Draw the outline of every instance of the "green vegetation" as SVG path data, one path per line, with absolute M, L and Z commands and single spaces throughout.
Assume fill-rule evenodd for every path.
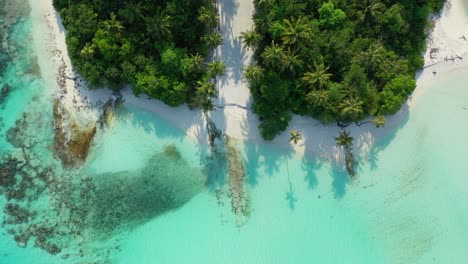
M 416 70 L 423 66 L 423 60 L 420 54 L 424 50 L 429 14 L 441 10 L 444 0 L 333 0 L 329 1 L 315 0 L 254 0 L 257 11 L 254 16 L 255 28 L 242 34 L 244 46 L 255 50 L 256 63 L 245 70 L 244 77 L 249 81 L 254 99 L 253 109 L 260 117 L 261 122 L 260 129 L 263 137 L 268 140 L 287 128 L 291 112 L 314 117 L 325 123 L 336 122 L 343 124 L 360 120 L 370 116 L 377 116 L 373 122 L 378 126 L 383 126 L 386 119 L 382 116 L 396 113 L 415 88 L 414 77 Z
M 355 176 L 354 165 L 355 167 L 355 161 L 354 156 L 352 151 L 353 147 L 353 142 L 354 138 L 350 136 L 350 132 L 346 131 L 343 127 L 339 135 L 336 137 L 334 137 L 337 147 L 338 147 L 344 150 L 346 168 L 350 177 Z
M 290 132 L 290 136 L 288 141 L 293 143 L 296 144 L 298 143 L 298 141 L 302 140 L 302 135 L 299 131 L 295 130 L 291 130 Z
M 211 50 L 223 42 L 221 35 L 214 30 L 218 20 L 217 13 L 210 0 L 190 1 L 162 0 L 116 0 L 112 1 L 98 0 L 89 1 L 79 0 L 54 0 L 54 6 L 59 10 L 68 33 L 66 39 L 70 55 L 76 69 L 90 84 L 96 86 L 105 85 L 117 90 L 130 83 L 135 94 L 145 93 L 172 106 L 187 103 L 191 107 L 213 108 L 212 98 L 216 96 L 213 81 L 224 72 L 224 64 L 220 62 L 207 63 L 205 59 Z

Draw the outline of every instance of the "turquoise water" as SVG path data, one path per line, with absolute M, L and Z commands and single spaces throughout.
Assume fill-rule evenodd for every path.
M 24 232 L 31 224 L 3 224 L 0 230 L 0 263 L 270 263 L 464 263 L 468 257 L 467 161 L 468 131 L 468 76 L 462 72 L 453 74 L 443 79 L 436 79 L 410 111 L 405 121 L 388 137 L 377 142 L 370 151 L 359 157 L 358 178 L 350 181 L 343 167 L 307 155 L 301 159 L 273 145 L 247 142 L 240 150 L 245 161 L 247 189 L 251 213 L 247 220 L 238 226 L 238 218 L 232 211 L 228 190 L 220 184 L 228 180 L 221 159 L 219 167 L 208 166 L 214 163 L 208 147 L 196 144 L 181 131 L 151 113 L 135 107 L 124 106 L 116 111 L 116 119 L 107 127 L 99 129 L 86 162 L 79 169 L 64 169 L 53 155 L 52 97 L 57 88 L 47 84 L 51 80 L 43 80 L 37 66 L 34 51 L 29 45 L 32 22 L 26 16 L 7 28 L 8 44 L 16 47 L 16 52 L 2 53 L 1 89 L 7 83 L 11 92 L 0 103 L 0 153 L 9 153 L 19 150 L 7 140 L 7 131 L 16 125 L 19 129 L 15 137 L 21 144 L 30 139 L 38 141 L 28 150 L 43 167 L 50 166 L 54 178 L 44 183 L 36 179 L 25 200 L 6 199 L 6 189 L 0 188 L 4 195 L 0 195 L 0 220 L 8 217 L 3 209 L 7 203 L 15 203 L 38 212 L 31 222 L 42 226 L 55 228 L 47 242 L 59 245 L 63 251 L 54 256 L 36 247 L 38 235 L 31 237 L 25 248 L 20 247 L 8 230 Z M 43 185 L 48 187 L 37 195 L 30 193 Z M 210 169 L 222 172 L 213 178 Z M 26 120 L 26 124 L 16 124 L 17 119 Z

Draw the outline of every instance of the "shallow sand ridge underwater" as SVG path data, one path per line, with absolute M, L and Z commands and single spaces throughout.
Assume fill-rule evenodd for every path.
M 463 263 L 468 257 L 467 161 L 468 97 L 466 65 L 443 61 L 440 67 L 452 67 L 458 69 L 433 76 L 431 68 L 424 72 L 424 91 L 403 114 L 403 121 L 365 152 L 358 154 L 357 178 L 350 181 L 342 164 L 328 161 L 309 154 L 299 158 L 292 150 L 261 142 L 246 141 L 227 151 L 221 143 L 219 153 L 213 153 L 209 146 L 196 143 L 181 130 L 153 113 L 125 103 L 113 110 L 113 119 L 107 124 L 98 126 L 87 157 L 83 164 L 74 168 L 64 168 L 54 152 L 53 100 L 60 90 L 38 65 L 37 52 L 30 44 L 32 22 L 27 9 L 16 8 L 15 1 L 6 1 L 20 19 L 1 30 L 9 49 L 2 48 L 0 98 L 0 193 L 0 216 L 3 223 L 0 229 L 0 263 L 311 263 Z M 246 174 L 233 176 L 233 186 L 237 187 L 242 177 L 248 194 L 249 216 L 239 228 L 232 204 L 229 169 Z M 229 151 L 233 156 L 238 168 L 229 168 Z M 81 111 L 101 109 L 102 104 Z

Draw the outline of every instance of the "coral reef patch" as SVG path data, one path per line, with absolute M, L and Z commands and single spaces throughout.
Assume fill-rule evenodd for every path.
M 29 119 L 35 117 L 30 114 L 23 114 L 14 127 L 10 129 L 8 138 L 15 147 L 12 151 L 3 155 L 0 164 L 0 195 L 4 196 L 7 202 L 3 209 L 5 217 L 2 221 L 2 225 L 17 243 L 19 247 L 25 247 L 31 244 L 52 254 L 58 254 L 63 258 L 76 258 L 78 263 L 91 263 L 93 258 L 110 259 L 119 247 L 119 239 L 130 231 L 162 214 L 179 208 L 204 188 L 206 179 L 200 168 L 192 167 L 180 154 L 175 145 L 169 144 L 146 161 L 145 166 L 139 171 L 96 174 L 91 174 L 83 168 L 63 166 L 62 162 L 53 158 L 53 153 L 45 154 L 47 150 L 36 144 L 37 139 L 31 140 L 36 124 Z M 55 144 L 51 139 L 50 144 Z
M 68 112 L 59 100 L 55 100 L 53 110 L 55 122 L 54 121 L 55 133 L 55 151 L 57 155 L 61 160 L 64 166 L 69 167 L 80 165 L 84 162 L 87 156 L 97 129 L 95 123 L 88 126 L 81 124 L 75 119 L 71 118 L 67 118 Z

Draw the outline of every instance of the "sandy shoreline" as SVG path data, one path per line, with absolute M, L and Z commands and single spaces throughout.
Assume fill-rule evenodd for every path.
M 340 150 L 336 148 L 333 136 L 337 135 L 340 129 L 335 125 L 324 126 L 318 121 L 308 117 L 294 116 L 287 130 L 270 142 L 262 141 L 258 128 L 258 117 L 248 109 L 252 102 L 248 86 L 242 79 L 242 71 L 245 66 L 251 64 L 252 52 L 242 48 L 240 33 L 251 28 L 253 24 L 252 17 L 254 9 L 252 0 L 219 0 L 220 20 L 224 43 L 215 53 L 216 57 L 227 63 L 227 73 L 218 83 L 219 95 L 215 103 L 221 107 L 209 114 L 219 129 L 242 142 L 271 144 L 292 151 L 301 158 L 305 153 L 335 162 L 342 158 Z M 452 0 L 450 5 L 446 5 L 440 16 L 434 19 L 434 29 L 425 55 L 425 65 L 433 65 L 422 70 L 417 76 L 417 89 L 408 101 L 396 115 L 388 117 L 387 126 L 378 129 L 372 124 L 357 125 L 353 124 L 348 127 L 355 140 L 355 151 L 365 151 L 377 141 L 387 137 L 403 123 L 425 89 L 434 81 L 449 76 L 452 72 L 468 70 L 468 41 L 459 38 L 465 34 L 468 40 L 468 24 L 464 14 L 461 0 Z M 72 68 L 65 42 L 65 33 L 59 15 L 53 8 L 51 0 L 30 0 L 33 18 L 39 20 L 43 25 L 37 25 L 38 29 L 47 30 L 50 40 L 39 33 L 35 33 L 36 49 L 49 49 L 49 53 L 42 52 L 39 61 L 44 76 L 57 75 L 58 64 L 63 60 L 67 68 L 66 76 L 73 78 L 77 77 Z M 173 108 L 166 105 L 145 95 L 136 98 L 129 88 L 122 91 L 126 105 L 137 107 L 154 113 L 184 131 L 199 143 L 207 143 L 206 121 L 201 110 L 190 110 L 185 105 Z M 65 91 L 60 94 L 62 102 L 70 108 L 87 106 L 86 99 L 92 104 L 106 101 L 112 95 L 111 91 L 103 89 L 87 90 L 84 84 L 76 86 L 74 81 L 67 79 Z M 294 129 L 301 132 L 304 138 L 296 146 L 288 143 L 289 131 Z M 52 54 L 57 67 L 50 67 L 47 62 Z M 450 61 L 444 60 L 453 56 L 464 58 Z M 97 115 L 99 111 L 95 108 L 92 115 Z

